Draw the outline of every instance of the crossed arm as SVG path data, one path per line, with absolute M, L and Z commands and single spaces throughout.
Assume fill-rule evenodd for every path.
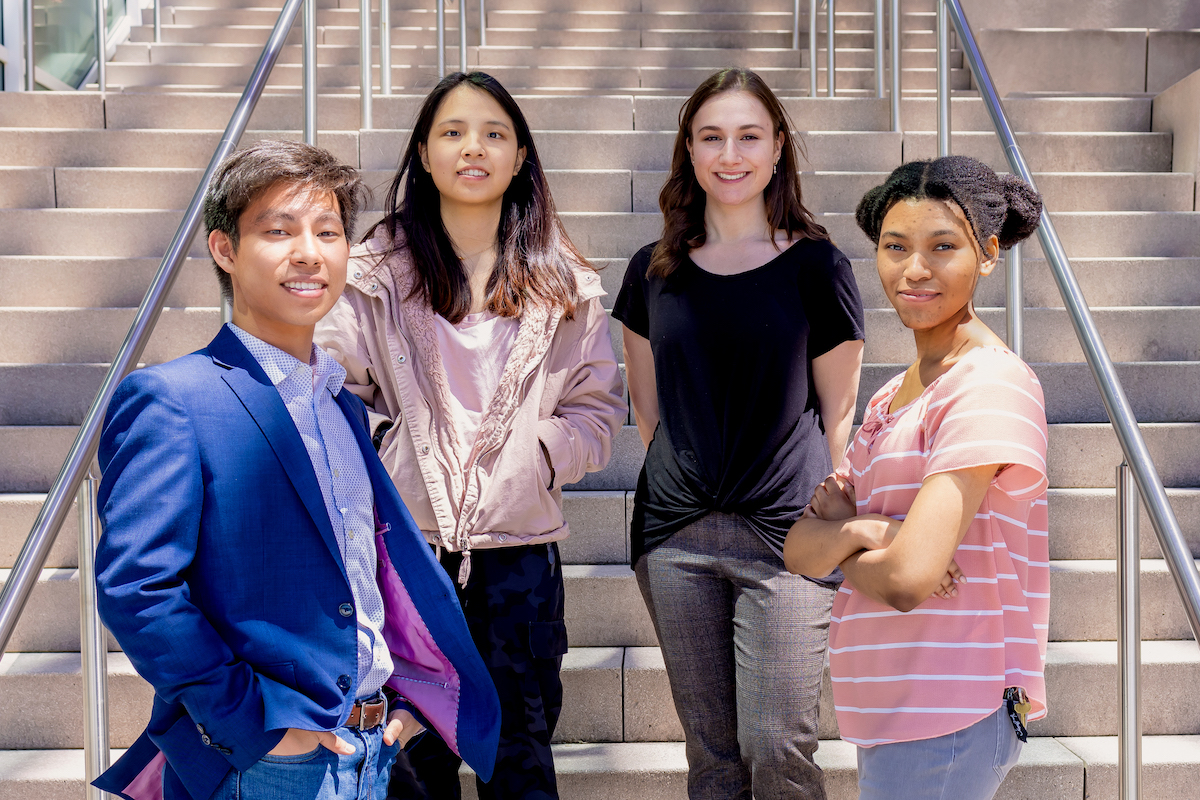
M 816 489 L 810 509 L 792 526 L 784 547 L 784 562 L 790 572 L 818 577 L 828 575 L 839 565 L 855 590 L 901 611 L 909 611 L 933 595 L 947 598 L 958 593 L 953 584 L 964 579 L 953 557 L 978 510 L 992 480 L 1001 465 L 982 466 L 932 475 L 925 479 L 903 522 L 880 514 L 857 514 L 853 487 L 835 473 Z

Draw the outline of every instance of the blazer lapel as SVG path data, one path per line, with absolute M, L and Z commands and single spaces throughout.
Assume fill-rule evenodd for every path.
M 208 349 L 215 362 L 227 368 L 223 377 L 267 439 L 329 550 L 344 573 L 345 567 L 309 454 L 278 392 L 258 363 L 231 331 L 224 327 Z

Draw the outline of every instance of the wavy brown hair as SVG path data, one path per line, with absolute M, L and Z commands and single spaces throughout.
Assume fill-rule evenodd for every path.
M 710 99 L 724 92 L 743 91 L 754 95 L 765 107 L 772 121 L 774 136 L 783 135 L 783 144 L 778 167 L 764 191 L 767 216 L 765 222 L 771 231 L 784 230 L 791 241 L 803 238 L 824 240 L 830 237 L 803 203 L 798 168 L 803 155 L 801 142 L 792 132 L 791 120 L 775 94 L 755 72 L 742 68 L 728 68 L 717 72 L 704 81 L 684 104 L 679 113 L 679 128 L 673 150 L 671 171 L 658 199 L 664 218 L 663 233 L 652 254 L 647 275 L 668 276 L 678 268 L 689 251 L 704 244 L 706 237 L 704 218 L 706 196 L 697 181 L 688 150 L 692 137 L 692 124 L 701 107 Z
M 518 146 L 526 149 L 526 158 L 504 194 L 497 237 L 498 255 L 486 288 L 488 310 L 504 317 L 519 317 L 528 303 L 547 302 L 561 306 L 567 319 L 572 318 L 579 299 L 573 268 L 592 268 L 569 239 L 555 209 L 546 178 L 527 121 L 514 99 L 494 77 L 482 72 L 454 73 L 443 78 L 423 101 L 397 171 L 384 201 L 385 217 L 363 238 L 370 238 L 381 225 L 390 234 L 392 242 L 381 264 L 394 249 L 401 230 L 419 277 L 412 294 L 424 296 L 434 311 L 455 324 L 470 311 L 472 296 L 468 278 L 441 219 L 439 193 L 430 174 L 422 167 L 419 146 L 427 143 L 438 110 L 448 93 L 462 85 L 494 98 L 513 121 Z

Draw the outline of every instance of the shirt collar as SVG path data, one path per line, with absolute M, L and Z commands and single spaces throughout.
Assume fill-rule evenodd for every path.
M 228 327 L 239 339 L 256 360 L 274 386 L 278 387 L 298 370 L 311 370 L 314 393 L 321 388 L 327 389 L 333 396 L 337 396 L 343 386 L 346 376 L 344 368 L 321 348 L 313 344 L 309 363 L 306 364 L 288 353 L 254 336 L 232 323 L 227 323 Z

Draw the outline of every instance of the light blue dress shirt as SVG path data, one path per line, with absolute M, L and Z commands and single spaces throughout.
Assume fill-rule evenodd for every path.
M 347 417 L 333 398 L 342 390 L 346 374 L 344 368 L 315 344 L 308 364 L 229 323 L 232 331 L 255 358 L 280 395 L 301 436 L 313 466 L 347 574 L 357 613 L 357 645 L 358 684 L 356 698 L 366 698 L 378 692 L 393 670 L 392 657 L 383 638 L 384 606 L 377 582 L 377 554 L 375 545 L 374 498 L 364 459 Z

